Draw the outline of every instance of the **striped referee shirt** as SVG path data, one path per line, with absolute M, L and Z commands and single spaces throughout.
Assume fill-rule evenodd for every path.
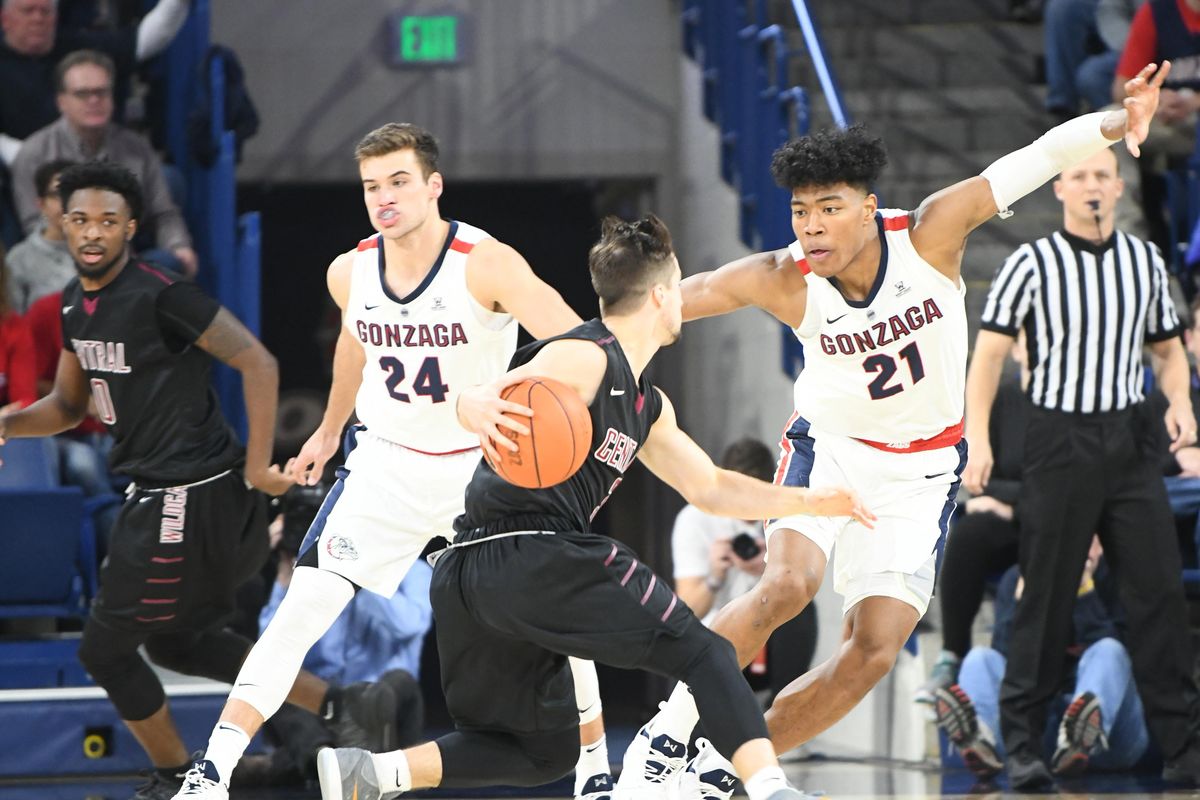
M 980 326 L 987 330 L 1013 336 L 1023 327 L 1027 335 L 1028 360 L 1031 372 L 1030 399 L 1038 407 L 1065 412 L 1093 413 L 1120 410 L 1144 401 L 1142 355 L 1143 344 L 1178 337 L 1182 328 L 1168 289 L 1168 278 L 1162 257 L 1154 245 L 1117 230 L 1102 246 L 1062 231 L 1021 246 L 1007 259 L 992 281 Z

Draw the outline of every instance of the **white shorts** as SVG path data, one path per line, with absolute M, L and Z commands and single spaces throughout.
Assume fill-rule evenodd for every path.
M 411 450 L 361 430 L 349 437 L 357 440 L 315 519 L 300 550 L 302 555 L 312 546 L 317 547 L 317 566 L 342 576 L 361 587 L 390 598 L 428 542 L 437 535 L 453 538 L 452 521 L 463 512 L 465 490 L 481 458 L 479 449 L 447 455 L 430 455 Z
M 795 530 L 819 545 L 828 560 L 833 553 L 833 586 L 845 599 L 844 612 L 868 596 L 890 596 L 907 603 L 924 615 L 933 592 L 937 563 L 966 460 L 965 439 L 954 446 L 906 453 L 884 451 L 850 437 L 822 433 L 798 415 L 785 432 L 776 482 L 783 485 L 819 487 L 844 486 L 854 489 L 878 519 L 871 530 L 847 517 L 825 517 L 798 515 L 768 521 L 766 531 L 768 538 L 780 529 Z

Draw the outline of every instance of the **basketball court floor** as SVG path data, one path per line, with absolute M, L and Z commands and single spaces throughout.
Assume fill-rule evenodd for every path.
M 807 791 L 822 791 L 834 800 L 865 800 L 869 798 L 967 798 L 984 799 L 1029 797 L 1010 792 L 1003 781 L 997 785 L 977 785 L 972 775 L 964 770 L 943 771 L 931 761 L 927 765 L 878 761 L 842 761 L 813 757 L 785 763 L 784 768 L 792 784 Z M 136 775 L 110 778 L 64 779 L 41 781 L 0 781 L 0 800 L 129 800 L 140 781 Z M 1200 797 L 1200 793 L 1167 788 L 1157 775 L 1093 775 L 1079 781 L 1059 784 L 1059 794 L 1074 798 L 1136 798 L 1143 800 L 1162 798 Z M 415 797 L 458 798 L 502 798 L 506 800 L 543 799 L 568 800 L 572 784 L 564 780 L 550 786 L 532 790 L 431 790 L 410 793 Z M 231 800 L 320 800 L 315 784 L 311 787 L 233 790 Z

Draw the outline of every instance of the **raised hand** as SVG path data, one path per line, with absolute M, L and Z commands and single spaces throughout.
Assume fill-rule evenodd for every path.
M 1153 63 L 1147 65 L 1133 78 L 1125 83 L 1126 98 L 1122 102 L 1127 115 L 1124 141 L 1130 153 L 1136 157 L 1140 156 L 1140 145 L 1148 136 L 1150 123 L 1154 116 L 1158 106 L 1160 89 L 1170 70 L 1170 61 L 1163 61 L 1161 67 Z

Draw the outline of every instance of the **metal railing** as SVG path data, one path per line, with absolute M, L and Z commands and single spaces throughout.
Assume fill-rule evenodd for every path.
M 202 266 L 197 281 L 258 336 L 261 325 L 261 249 L 260 218 L 258 212 L 236 213 L 235 137 L 225 121 L 225 69 L 220 55 L 209 59 L 210 0 L 193 0 L 188 19 L 166 53 L 166 141 L 171 158 L 187 180 L 188 200 L 184 210 Z M 213 379 L 226 417 L 243 437 L 247 434 L 239 373 L 220 364 Z M 217 155 L 211 166 L 201 166 L 194 157 L 192 137 L 198 132 L 189 132 L 191 110 L 196 108 L 206 90 L 205 104 L 211 111 L 207 135 Z M 200 80 L 201 70 L 207 70 L 207 81 Z
M 805 0 L 791 0 L 805 45 L 803 50 L 790 49 L 785 28 L 770 22 L 766 0 L 685 0 L 682 13 L 684 52 L 701 67 L 704 84 L 704 115 L 720 127 L 720 171 L 722 178 L 739 192 L 739 236 L 746 246 L 757 251 L 785 246 L 792 238 L 788 211 L 790 195 L 775 185 L 769 171 L 770 154 L 791 138 L 809 133 L 811 109 L 808 93 L 803 87 L 789 85 L 789 71 L 794 58 L 805 57 L 810 60 L 835 123 L 845 128 L 851 121 L 822 45 L 818 29 Z M 783 370 L 794 375 L 804 363 L 800 344 L 786 327 L 783 333 Z

